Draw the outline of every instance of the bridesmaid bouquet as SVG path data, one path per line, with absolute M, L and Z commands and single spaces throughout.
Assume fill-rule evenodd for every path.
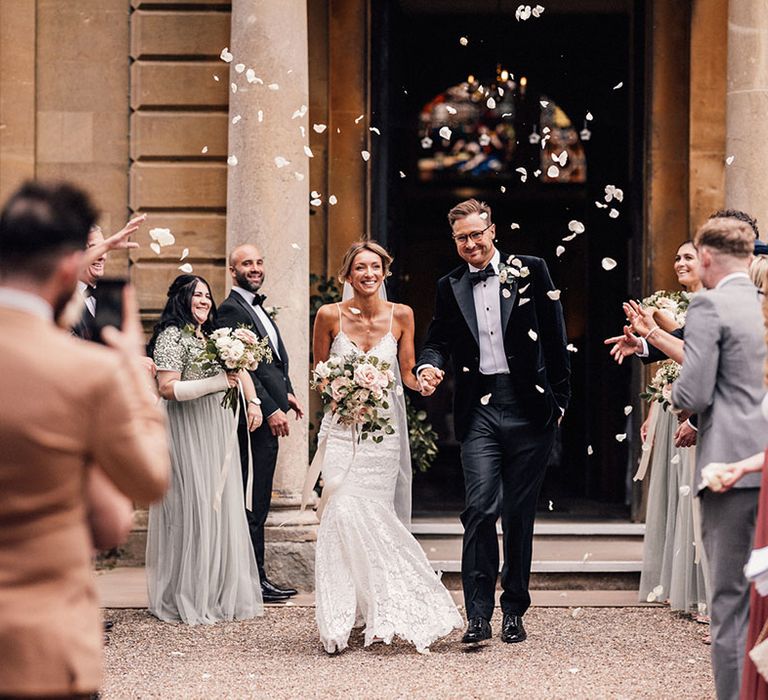
M 664 290 L 659 290 L 642 300 L 643 306 L 654 308 L 673 319 L 678 326 L 683 326 L 691 297 L 690 293 L 682 291 L 669 292 Z
M 670 359 L 662 362 L 651 382 L 640 396 L 644 399 L 650 402 L 656 401 L 660 403 L 662 408 L 666 410 L 671 404 L 672 383 L 677 380 L 680 374 L 681 366 L 677 363 Z
M 325 362 L 319 362 L 314 369 L 311 380 L 311 387 L 319 392 L 325 411 L 330 411 L 339 424 L 352 427 L 354 432 L 360 431 L 360 439 L 366 439 L 371 436 L 372 441 L 378 443 L 383 440 L 383 435 L 376 433 L 393 434 L 394 430 L 387 416 L 382 416 L 378 411 L 390 409 L 387 397 L 389 392 L 395 386 L 395 377 L 388 363 L 373 355 L 368 355 L 352 353 L 344 357 L 332 356 Z
M 272 362 L 272 354 L 267 338 L 260 339 L 255 333 L 244 327 L 233 329 L 226 327 L 213 331 L 208 337 L 199 362 L 204 370 L 221 369 L 228 372 L 236 372 L 243 369 L 250 371 L 255 371 L 260 362 Z M 226 391 L 221 406 L 233 408 L 237 404 L 238 392 L 238 387 L 232 387 Z

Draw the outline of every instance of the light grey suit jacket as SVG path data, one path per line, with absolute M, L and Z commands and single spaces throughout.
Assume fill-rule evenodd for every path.
M 701 484 L 701 469 L 711 462 L 734 462 L 764 450 L 768 439 L 768 425 L 761 411 L 761 402 L 765 392 L 763 378 L 766 347 L 760 293 L 747 276 L 729 279 L 719 288 L 700 292 L 693 297 L 686 317 L 684 359 L 680 377 L 673 385 L 672 402 L 675 407 L 691 411 L 699 415 L 699 430 L 696 457 L 696 485 Z M 761 473 L 746 475 L 736 484 L 736 488 L 756 488 L 760 487 Z

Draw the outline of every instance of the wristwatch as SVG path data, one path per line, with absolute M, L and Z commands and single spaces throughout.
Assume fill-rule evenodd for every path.
M 261 406 L 261 400 L 257 397 L 255 397 L 248 400 L 248 403 L 253 403 L 254 405 Z

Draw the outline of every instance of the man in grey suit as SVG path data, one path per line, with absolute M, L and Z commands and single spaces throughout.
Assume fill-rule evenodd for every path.
M 760 294 L 748 277 L 747 271 L 754 246 L 754 234 L 747 224 L 732 219 L 714 218 L 703 225 L 695 237 L 700 261 L 700 277 L 707 291 L 695 295 L 691 301 L 686 320 L 684 358 L 680 377 L 673 386 L 672 401 L 674 407 L 699 414 L 699 430 L 696 460 L 696 483 L 700 485 L 702 468 L 710 462 L 735 462 L 765 449 L 766 423 L 759 408 L 764 394 L 763 371 L 766 352 Z M 751 551 L 757 509 L 760 474 L 749 474 L 728 492 L 716 493 L 705 488 L 700 489 L 703 542 L 710 568 L 712 659 L 718 700 L 738 699 L 749 612 L 749 587 L 742 571 Z

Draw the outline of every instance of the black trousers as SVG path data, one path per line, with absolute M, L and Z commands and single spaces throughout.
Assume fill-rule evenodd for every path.
M 502 398 L 495 404 L 492 397 L 491 404 L 484 406 L 479 404 L 471 413 L 469 428 L 461 449 L 466 494 L 465 507 L 461 517 L 464 528 L 462 564 L 462 578 L 467 618 L 480 617 L 490 620 L 493 612 L 496 582 L 499 569 L 499 553 L 496 523 L 500 515 L 502 521 L 504 562 L 501 574 L 502 593 L 500 606 L 505 614 L 523 615 L 530 605 L 529 583 L 532 553 L 533 528 L 537 502 L 545 473 L 547 460 L 555 439 L 556 425 L 542 427 L 527 420 L 513 400 Z
M 266 421 L 256 430 L 249 434 L 246 424 L 241 420 L 238 430 L 238 438 L 240 450 L 242 476 L 244 490 L 247 482 L 248 464 L 247 442 L 250 438 L 254 472 L 252 503 L 252 510 L 246 510 L 249 531 L 259 572 L 260 580 L 265 578 L 264 561 L 265 546 L 264 539 L 264 527 L 270 508 L 273 480 L 278 454 L 278 438 L 273 436 Z

